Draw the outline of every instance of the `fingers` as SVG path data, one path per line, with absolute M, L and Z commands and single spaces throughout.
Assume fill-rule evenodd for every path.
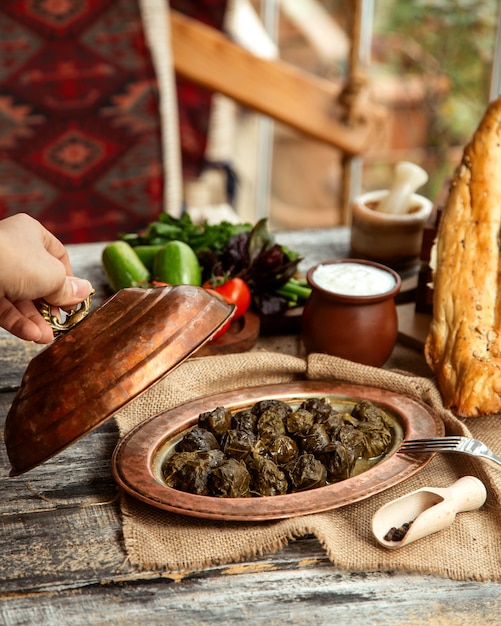
M 31 300 L 52 295 L 59 302 L 72 305 L 78 303 L 78 297 L 73 296 L 69 286 L 63 284 L 73 273 L 67 251 L 63 244 L 39 222 L 25 214 L 17 214 L 0 221 L 0 266 L 2 270 L 0 285 L 0 296 L 5 296 L 12 302 Z M 88 295 L 89 287 L 76 290 L 84 294 L 83 299 Z
M 42 344 L 50 343 L 54 338 L 54 334 L 50 325 L 42 316 L 32 300 L 25 300 L 14 303 L 4 297 L 0 297 L 0 326 L 12 334 L 24 340 Z M 54 294 L 46 298 L 49 303 L 62 308 L 77 305 L 90 295 L 92 287 L 88 280 L 67 277 L 64 288 Z
M 91 283 L 87 280 L 78 278 L 71 276 L 67 276 L 64 281 L 59 290 L 45 296 L 44 299 L 50 304 L 61 307 L 66 307 L 75 305 L 82 302 L 84 300 L 90 295 L 93 290 Z
M 14 304 L 5 298 L 0 298 L 0 326 L 12 334 L 24 340 L 44 344 L 50 343 L 54 337 L 53 332 L 51 327 L 42 317 L 32 301 L 24 301 Z
M 86 299 L 92 293 L 92 287 L 89 281 L 74 277 L 67 251 L 63 244 L 39 222 L 24 213 L 0 220 L 0 266 L 2 270 L 0 285 L 0 326 L 22 339 L 48 344 L 53 338 L 52 329 L 39 313 L 33 301 L 43 298 L 50 304 L 65 310 L 72 308 Z

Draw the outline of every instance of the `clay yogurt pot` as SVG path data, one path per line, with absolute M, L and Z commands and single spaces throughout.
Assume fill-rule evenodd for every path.
M 333 355 L 364 364 L 380 367 L 388 360 L 396 343 L 398 332 L 398 319 L 395 302 L 395 297 L 401 288 L 401 280 L 398 274 L 390 268 L 375 262 L 359 259 L 341 259 L 321 263 L 311 268 L 307 274 L 307 279 L 312 291 L 305 305 L 302 323 L 302 340 L 307 353 L 317 352 Z

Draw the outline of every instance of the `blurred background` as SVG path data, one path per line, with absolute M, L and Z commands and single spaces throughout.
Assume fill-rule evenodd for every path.
M 250 222 L 266 216 L 272 229 L 323 228 L 350 224 L 349 199 L 360 192 L 389 187 L 397 161 L 414 161 L 429 173 L 429 183 L 419 191 L 434 201 L 444 188 L 490 99 L 499 60 L 499 0 L 104 0 L 94 4 L 73 0 L 46 3 L 5 0 L 0 5 L 0 218 L 22 211 L 33 214 L 66 243 L 114 239 L 120 232 L 141 230 L 163 210 L 178 215 L 186 208 L 199 220 L 219 221 L 229 218 Z M 196 50 L 206 50 L 199 30 L 177 56 L 171 45 L 172 15 L 181 15 L 192 24 L 208 26 L 227 42 L 226 36 L 255 56 L 236 67 L 239 72 L 232 81 L 255 91 L 259 81 L 263 100 L 280 103 L 281 111 L 295 102 L 303 102 L 304 115 L 320 119 L 322 130 L 335 117 L 337 133 L 346 116 L 356 129 L 364 126 L 364 118 L 372 120 L 377 131 L 360 156 L 352 157 L 327 143 L 312 139 L 286 125 L 256 113 L 200 83 L 190 83 L 171 62 L 193 56 L 192 67 L 205 69 L 205 57 L 196 56 Z M 327 96 L 316 109 L 308 97 L 314 88 L 286 89 L 260 66 L 260 75 L 246 81 L 246 72 L 257 56 L 314 78 Z M 216 56 L 216 77 L 228 70 L 235 58 Z M 178 40 L 187 41 L 186 30 L 180 29 Z
M 361 36 L 364 74 L 372 101 L 383 106 L 382 133 L 358 162 L 357 186 L 360 191 L 384 188 L 390 185 L 395 162 L 409 160 L 422 166 L 430 175 L 429 183 L 419 192 L 434 200 L 458 163 L 464 146 L 470 139 L 487 106 L 492 77 L 499 3 L 495 0 L 375 0 L 366 4 Z M 344 219 L 341 205 L 342 155 L 332 148 L 305 137 L 282 125 L 265 121 L 245 110 L 239 110 L 233 164 L 240 182 L 236 205 L 236 212 L 245 218 L 267 215 L 273 228 L 313 228 L 339 225 Z M 352 0 L 252 0 L 251 5 L 273 43 L 277 57 L 307 71 L 328 79 L 341 88 L 349 78 L 349 61 Z M 273 49 L 247 20 L 247 34 L 256 44 L 257 54 L 273 56 Z

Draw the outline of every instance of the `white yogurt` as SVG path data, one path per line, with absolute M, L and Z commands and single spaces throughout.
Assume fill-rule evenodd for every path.
M 325 264 L 319 265 L 313 273 L 312 278 L 318 286 L 328 291 L 343 295 L 356 296 L 369 296 L 382 294 L 392 290 L 396 284 L 394 276 L 390 273 L 374 266 L 347 262 L 348 263 Z

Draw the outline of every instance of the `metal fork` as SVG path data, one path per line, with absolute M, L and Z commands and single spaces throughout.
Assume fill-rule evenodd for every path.
M 501 457 L 495 454 L 482 442 L 476 439 L 459 436 L 448 436 L 444 437 L 429 438 L 410 440 L 404 441 L 398 450 L 399 453 L 445 452 L 457 452 L 467 454 L 471 456 L 485 458 L 497 464 L 501 465 Z

